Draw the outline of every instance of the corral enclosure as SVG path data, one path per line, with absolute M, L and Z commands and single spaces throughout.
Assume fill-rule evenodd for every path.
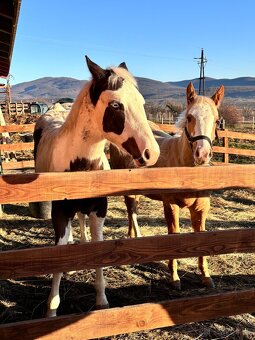
M 177 313 L 171 315 L 173 324 L 196 320 L 197 307 L 202 301 L 195 300 L 183 313 L 180 297 L 186 299 L 192 296 L 206 296 L 206 303 L 199 308 L 203 315 L 210 315 L 209 310 L 220 314 L 225 307 L 226 315 L 233 314 L 238 306 L 242 307 L 239 311 L 254 311 L 254 304 L 249 302 L 254 300 L 254 254 L 245 254 L 241 252 L 254 251 L 254 210 L 253 205 L 254 193 L 246 188 L 254 186 L 254 166 L 235 166 L 226 171 L 226 167 L 214 167 L 210 169 L 164 169 L 157 178 L 155 169 L 145 170 L 145 184 L 141 177 L 137 178 L 128 170 L 118 172 L 117 180 L 115 175 L 113 181 L 111 172 L 90 173 L 83 177 L 79 174 L 56 174 L 7 176 L 3 176 L 1 183 L 1 202 L 18 202 L 65 197 L 84 197 L 89 194 L 91 188 L 97 188 L 97 193 L 104 194 L 110 190 L 115 195 L 128 190 L 146 190 L 169 187 L 169 177 L 173 190 L 205 187 L 220 189 L 228 187 L 228 190 L 214 192 L 212 197 L 213 209 L 208 220 L 208 229 L 212 231 L 228 229 L 242 228 L 241 234 L 237 229 L 232 235 L 223 233 L 224 242 L 214 238 L 219 234 L 203 235 L 208 242 L 207 247 L 199 245 L 187 247 L 187 241 L 183 238 L 168 244 L 162 243 L 163 255 L 158 255 L 160 240 L 148 238 L 139 239 L 139 243 L 132 246 L 133 239 L 110 244 L 119 250 L 117 259 L 107 252 L 106 258 L 96 245 L 92 245 L 93 250 L 105 265 L 113 264 L 105 270 L 108 283 L 108 294 L 111 307 L 118 307 L 143 303 L 149 303 L 139 312 L 139 308 L 134 311 L 133 319 L 142 318 L 135 327 L 124 324 L 121 329 L 132 331 L 170 324 L 169 320 L 165 323 L 161 321 L 153 325 L 144 321 L 146 310 L 155 317 L 155 306 L 150 303 L 171 299 L 177 307 Z M 88 250 L 87 256 L 78 259 L 74 256 L 74 263 L 69 267 L 66 261 L 52 261 L 53 255 L 48 254 L 49 262 L 42 262 L 43 247 L 35 257 L 37 264 L 31 259 L 32 253 L 24 251 L 3 252 L 7 261 L 1 256 L 2 278 L 30 276 L 30 279 L 6 280 L 2 286 L 3 322 L 8 322 L 43 317 L 50 283 L 50 276 L 32 275 L 36 272 L 43 274 L 51 271 L 57 262 L 58 267 L 64 265 L 64 271 L 90 267 L 90 261 L 97 261 L 97 256 L 85 245 L 68 246 L 68 253 L 76 248 L 83 251 Z M 53 244 L 53 234 L 50 228 L 50 221 L 40 221 L 27 217 L 28 209 L 26 204 L 13 205 L 9 203 L 5 209 L 4 222 L 2 235 L 3 249 L 13 249 Z M 202 334 L 206 339 L 231 335 L 238 340 L 241 335 L 251 339 L 254 333 L 254 314 L 245 315 L 192 325 L 178 326 L 168 330 L 163 329 L 120 337 L 119 338 L 180 338 L 193 338 Z M 194 259 L 182 260 L 180 269 L 183 282 L 183 291 L 178 293 L 172 290 L 169 285 L 166 263 L 153 262 L 154 260 L 167 258 L 174 244 L 177 245 L 175 253 L 182 257 L 180 249 L 184 248 L 190 257 L 200 252 L 222 254 L 235 251 L 242 253 L 231 255 L 213 256 L 210 261 L 212 274 L 216 282 L 216 296 L 208 297 L 208 290 L 202 288 Z M 60 314 L 80 313 L 92 310 L 94 305 L 93 271 L 89 270 L 70 275 L 66 274 L 61 287 L 62 300 Z M 148 235 L 166 234 L 166 229 L 160 204 L 145 199 L 140 221 L 143 234 Z M 112 197 L 105 231 L 105 239 L 122 239 L 126 234 L 126 222 L 124 206 L 120 198 Z M 102 312 L 94 312 L 95 322 L 99 322 L 106 333 L 88 333 L 101 335 L 121 333 L 120 328 L 116 330 L 110 320 L 107 332 L 100 322 L 111 316 Z M 2 328 L 4 336 L 17 334 L 15 330 L 24 332 L 34 326 L 15 323 L 15 327 Z M 238 297 L 236 293 L 225 298 L 225 306 L 215 306 L 215 302 L 220 299 L 222 293 L 243 290 L 245 295 Z M 190 231 L 188 215 L 183 214 L 182 219 L 182 230 Z M 70 327 L 64 327 L 60 337 L 73 331 L 72 322 L 78 323 L 78 319 L 70 319 Z M 38 326 L 43 335 L 53 327 L 46 323 Z M 122 318 L 133 312 L 127 311 L 124 307 Z M 114 313 L 115 309 L 109 310 L 115 322 Z M 226 311 L 226 303 L 230 303 L 230 310 Z M 231 185 L 242 189 L 230 190 Z M 76 267 L 80 260 L 85 262 Z M 115 267 L 117 262 L 124 265 Z M 101 183 L 107 184 L 106 190 Z M 126 248 L 121 251 L 122 243 Z M 130 265 L 134 262 L 143 264 Z M 86 330 L 80 326 L 76 329 Z M 58 256 L 58 251 L 52 254 Z M 140 256 L 146 257 L 141 261 Z M 91 327 L 95 328 L 91 320 Z
M 197 259 L 193 257 L 180 260 L 179 272 L 181 277 L 183 290 L 179 292 L 172 289 L 169 283 L 166 255 L 162 257 L 163 261 L 154 261 L 154 249 L 150 258 L 150 248 L 145 240 L 138 247 L 147 260 L 137 261 L 133 259 L 133 250 L 138 248 L 125 248 L 131 259 L 126 264 L 106 266 L 107 294 L 111 307 L 121 307 L 148 303 L 145 308 L 152 309 L 149 313 L 156 314 L 150 304 L 168 300 L 175 304 L 183 299 L 205 296 L 209 305 L 208 294 L 218 294 L 254 288 L 255 278 L 254 271 L 255 257 L 253 253 L 240 252 L 233 254 L 211 256 L 209 263 L 212 275 L 217 287 L 212 290 L 205 289 L 200 282 L 200 274 L 197 268 Z M 18 201 L 27 202 L 30 196 L 37 196 L 42 192 L 42 199 L 54 198 L 52 187 L 44 194 L 46 188 L 43 181 L 35 187 L 37 191 L 23 191 L 23 185 L 38 179 L 31 174 L 30 180 L 25 180 L 20 177 L 15 186 L 11 186 L 11 191 L 2 186 L 2 190 L 9 196 L 4 207 L 4 214 L 0 222 L 2 250 L 15 250 L 50 246 L 54 244 L 54 235 L 50 220 L 40 220 L 32 218 L 27 203 L 14 203 Z M 255 221 L 254 200 L 254 190 L 242 186 L 249 177 L 251 181 L 251 188 L 254 187 L 254 178 L 253 167 L 242 167 L 241 174 L 238 165 L 236 172 L 232 165 L 228 174 L 223 171 L 216 184 L 217 191 L 211 190 L 211 202 L 212 206 L 207 223 L 207 230 L 212 232 L 232 229 L 253 230 Z M 51 283 L 51 275 L 38 272 L 35 276 L 36 269 L 29 273 L 23 272 L 23 268 L 31 267 L 32 260 L 21 253 L 23 257 L 20 274 L 13 274 L 15 263 L 8 270 L 3 263 L 2 272 L 6 280 L 1 282 L 1 324 L 13 325 L 18 329 L 18 321 L 42 318 L 45 314 L 48 295 Z M 204 338 L 221 338 L 230 336 L 234 339 L 253 338 L 254 332 L 254 314 L 250 313 L 192 324 L 182 325 L 155 330 L 132 333 L 115 336 L 121 339 L 151 338 L 160 339 L 176 338 L 181 339 L 192 339 L 200 336 Z M 94 270 L 90 269 L 82 270 L 72 274 L 68 272 L 71 268 L 67 268 L 61 286 L 61 302 L 58 315 L 68 315 L 74 313 L 85 313 L 93 310 L 95 305 Z M 248 157 L 254 154 L 254 135 L 226 131 L 219 131 L 222 140 L 213 150 L 217 152 L 223 152 L 220 161 L 228 165 L 232 153 L 237 157 Z M 148 237 L 168 234 L 161 203 L 144 198 L 140 207 L 139 221 L 143 235 Z M 109 211 L 104 230 L 105 240 L 125 240 L 127 233 L 127 215 L 122 196 L 109 196 Z M 175 189 L 186 187 L 188 190 L 191 182 L 196 187 L 206 184 L 215 184 L 213 177 L 208 181 L 203 171 L 195 176 L 195 181 L 188 177 L 186 182 L 178 169 L 167 177 L 166 173 L 154 170 L 153 176 L 148 176 L 151 188 L 169 187 L 169 177 L 173 187 L 175 175 L 180 178 L 175 185 Z M 15 151 L 19 162 L 2 162 L 4 173 L 12 169 L 27 167 L 33 167 L 33 160 L 26 158 L 34 144 L 30 140 L 25 143 L 15 137 L 14 143 L 2 145 L 2 151 L 9 152 Z M 191 320 L 196 320 L 196 310 L 200 302 L 193 301 L 194 309 L 188 309 L 191 319 L 187 319 L 181 310 L 177 312 L 178 318 L 173 314 L 173 324 L 184 323 Z M 34 125 L 26 125 L 1 127 L 2 131 L 26 133 L 33 130 Z M 165 324 L 160 322 L 155 325 L 147 324 L 141 316 L 141 326 L 122 328 L 130 332 L 137 330 L 169 325 L 169 319 Z M 181 217 L 181 232 L 192 232 L 188 211 L 183 210 Z M 242 242 L 239 246 L 240 235 L 238 230 L 230 236 L 235 240 L 231 250 L 236 251 L 244 246 Z M 107 192 L 110 195 L 113 189 L 115 194 L 120 194 L 117 183 L 121 176 L 117 176 Z M 84 182 L 84 187 L 95 187 L 97 195 L 103 186 L 98 178 L 93 185 Z M 249 140 L 248 149 L 238 149 L 238 138 Z M 128 182 L 132 189 L 140 187 L 140 180 L 133 176 Z M 210 246 L 209 235 L 205 242 L 210 249 L 207 253 L 214 253 L 218 246 L 221 250 L 224 245 Z M 78 220 L 73 222 L 75 239 L 79 239 Z M 105 334 L 121 333 L 122 325 L 116 330 L 109 329 Z M 177 254 L 179 253 L 184 239 L 177 240 Z M 6 176 L 7 183 L 16 183 L 17 178 Z M 174 128 L 168 125 L 162 125 L 163 130 L 172 132 Z M 46 184 L 51 182 L 51 176 L 46 175 Z M 219 317 L 219 312 L 215 306 L 211 308 Z M 85 254 L 91 252 L 87 248 L 80 250 Z M 233 313 L 233 304 L 226 315 Z M 247 308 L 251 311 L 255 310 L 253 304 Z M 111 183 L 111 175 L 104 183 Z M 82 268 L 93 268 L 86 263 Z M 103 313 L 96 321 L 106 317 Z M 237 186 L 239 189 L 231 189 L 231 185 Z M 155 239 L 156 246 L 161 240 Z M 62 189 L 62 179 L 58 183 Z M 39 258 L 39 268 L 43 265 Z M 204 306 L 206 314 L 210 310 Z M 251 243 L 248 248 L 254 251 Z M 190 249 L 184 246 L 189 255 Z M 183 173 L 185 178 L 189 170 Z M 230 304 L 234 297 L 230 295 Z M 209 318 L 200 316 L 200 320 Z M 129 187 L 126 182 L 125 191 Z M 225 235 L 227 243 L 229 235 Z M 66 192 L 61 190 L 66 198 Z M 76 188 L 75 192 L 81 190 Z M 99 252 L 99 262 L 101 257 Z
M 88 333 L 96 336 L 122 333 L 121 329 L 128 332 L 210 318 L 208 313 L 211 309 L 217 316 L 235 314 L 233 302 L 238 295 L 231 295 L 226 297 L 225 303 L 230 303 L 230 310 L 224 315 L 221 307 L 214 305 L 224 292 L 231 294 L 235 291 L 244 291 L 244 296 L 236 298 L 243 303 L 252 301 L 255 279 L 254 271 L 255 259 L 254 253 L 244 253 L 254 251 L 253 234 L 244 233 L 254 231 L 255 212 L 254 207 L 254 190 L 247 188 L 246 181 L 250 182 L 250 188 L 254 188 L 254 166 L 236 167 L 236 172 L 231 165 L 230 171 L 220 170 L 221 176 L 216 171 L 209 181 L 206 174 L 200 168 L 194 180 L 188 169 L 180 176 L 180 170 L 164 173 L 160 176 L 154 171 L 153 175 L 149 175 L 149 188 L 168 188 L 170 184 L 176 190 L 183 188 L 189 189 L 191 184 L 197 188 L 209 184 L 221 190 L 211 192 L 212 207 L 207 222 L 207 230 L 213 232 L 234 229 L 243 229 L 230 234 L 213 234 L 224 238 L 227 244 L 232 236 L 230 248 L 213 244 L 206 249 L 206 254 L 213 254 L 218 251 L 220 255 L 211 256 L 209 262 L 212 276 L 216 284 L 215 290 L 211 291 L 202 287 L 195 257 L 180 259 L 180 271 L 183 289 L 180 293 L 174 290 L 170 286 L 166 259 L 171 251 L 171 244 L 177 244 L 177 248 L 172 246 L 177 256 L 183 246 L 189 257 L 194 250 L 192 240 L 189 248 L 185 239 L 178 239 L 163 249 L 163 261 L 159 262 L 155 256 L 155 249 L 148 245 L 155 243 L 157 252 L 161 239 L 150 240 L 150 236 L 167 235 L 167 229 L 163 214 L 162 203 L 144 198 L 140 208 L 139 220 L 143 235 L 149 237 L 130 247 L 130 243 L 124 243 L 126 251 L 121 265 L 115 265 L 115 261 L 105 269 L 107 284 L 107 294 L 111 307 L 138 306 L 135 311 L 123 309 L 124 320 L 130 312 L 138 326 L 132 326 L 132 321 L 114 328 L 114 322 L 102 327 L 104 333 Z M 60 185 L 61 190 L 47 189 L 44 184 L 51 183 L 51 175 L 41 178 L 31 174 L 26 180 L 22 177 L 4 176 L 7 186 L 2 182 L 2 198 L 7 203 L 4 208 L 4 214 L 0 222 L 2 250 L 12 250 L 47 246 L 55 244 L 50 220 L 39 220 L 31 217 L 27 203 L 16 203 L 30 201 L 42 193 L 42 200 L 59 196 L 60 192 L 66 196 L 66 189 L 62 189 L 63 183 L 74 183 L 70 180 L 55 178 L 52 183 Z M 21 324 L 16 323 L 14 328 L 21 331 L 24 326 L 28 329 L 31 325 L 23 325 L 21 320 L 40 319 L 45 315 L 47 298 L 50 289 L 51 281 L 50 270 L 42 272 L 43 263 L 40 257 L 40 249 L 38 266 L 30 271 L 33 266 L 30 254 L 13 252 L 14 258 L 22 258 L 21 265 L 14 262 L 5 262 L 3 257 L 2 277 L 10 279 L 1 282 L 1 323 L 8 324 L 6 336 L 15 334 L 12 329 L 12 322 L 21 321 Z M 181 339 L 230 337 L 234 339 L 246 338 L 251 340 L 255 332 L 254 313 L 202 322 L 116 336 L 121 339 L 151 338 L 158 339 L 176 338 Z M 94 273 L 93 269 L 81 270 L 72 274 L 68 273 L 72 266 L 67 268 L 61 287 L 61 303 L 58 315 L 89 312 L 95 308 Z M 110 196 L 108 217 L 104 229 L 105 240 L 125 240 L 127 233 L 127 216 L 122 196 Z M 221 161 L 228 163 L 230 154 L 253 156 L 253 135 L 249 135 L 251 147 L 240 151 L 232 141 L 228 144 L 228 137 L 249 138 L 247 134 L 219 131 L 224 141 L 214 148 L 224 152 Z M 152 323 L 145 318 L 146 312 L 163 317 L 157 309 L 161 301 L 172 300 L 177 309 L 170 317 L 174 320 L 169 324 L 169 319 Z M 4 144 L 1 149 L 8 152 L 33 148 L 33 142 L 21 143 L 15 144 Z M 33 161 L 24 159 L 19 162 L 7 162 L 2 164 L 4 171 L 26 166 L 33 166 Z M 112 184 L 111 175 L 102 179 L 103 183 L 111 184 L 108 193 L 121 194 L 117 181 L 122 178 L 120 173 Z M 192 232 L 188 212 L 183 210 L 181 217 L 181 232 Z M 21 126 L 1 127 L 2 130 L 26 132 L 33 129 L 33 125 Z M 200 307 L 201 301 L 188 302 L 189 307 L 182 311 L 183 304 L 182 299 L 196 298 L 206 296 L 206 303 Z M 97 194 L 105 190 L 99 176 L 93 184 L 84 183 L 83 188 L 97 187 Z M 96 319 L 90 322 L 92 329 L 94 324 L 109 317 L 103 313 L 94 315 Z M 196 308 L 203 310 L 209 316 L 196 319 Z M 70 325 L 69 330 L 55 336 L 70 338 L 68 334 L 73 331 Z M 131 189 L 143 187 L 140 176 Z M 75 239 L 79 238 L 78 222 L 74 221 Z M 253 312 L 255 308 L 253 303 L 241 310 Z M 26 191 L 26 186 L 35 181 L 39 180 L 38 184 Z M 80 249 L 82 254 L 90 254 L 89 248 Z M 93 268 L 85 262 L 80 268 Z M 138 255 L 145 256 L 145 260 L 136 259 Z M 105 261 L 100 252 L 96 251 L 100 259 Z M 92 263 L 97 257 L 91 252 Z M 162 126 L 171 132 L 172 126 Z M 229 250 L 238 253 L 224 255 Z M 130 187 L 125 181 L 124 191 Z M 200 244 L 197 251 L 205 251 Z M 114 318 L 122 317 L 118 311 Z M 205 236 L 208 242 L 213 235 Z M 74 195 L 81 189 L 76 187 Z M 80 326 L 76 329 L 84 330 L 84 326 Z M 249 240 L 247 248 L 243 245 Z M 85 196 L 90 191 L 85 189 Z M 208 293 L 217 295 L 209 297 Z M 72 319 L 71 324 L 78 321 Z M 47 323 L 42 329 L 49 327 Z M 123 177 L 128 178 L 129 172 Z M 231 189 L 232 185 L 238 188 Z

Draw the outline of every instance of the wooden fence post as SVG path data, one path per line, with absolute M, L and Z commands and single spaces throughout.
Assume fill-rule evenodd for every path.
M 225 133 L 226 133 L 224 137 L 223 138 L 223 145 L 225 148 L 224 159 L 224 163 L 227 164 L 229 163 L 229 154 L 227 150 L 227 149 L 229 146 L 228 130 L 227 128 L 225 131 Z

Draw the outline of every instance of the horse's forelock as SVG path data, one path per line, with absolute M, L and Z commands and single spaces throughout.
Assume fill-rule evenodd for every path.
M 130 72 L 126 69 L 122 67 L 113 67 L 112 69 L 111 67 L 112 73 L 112 77 L 110 77 L 112 81 L 114 81 L 114 77 L 120 77 L 126 80 L 131 83 L 135 86 L 137 87 L 137 83 L 135 79 Z
M 133 77 L 126 69 L 119 67 L 115 68 L 107 68 L 108 72 L 106 76 L 99 79 L 98 80 L 92 79 L 90 89 L 89 89 L 91 101 L 95 106 L 102 92 L 109 90 L 116 91 L 122 87 L 123 85 L 124 80 L 127 80 L 129 84 L 131 82 L 134 86 L 138 87 L 136 81 Z

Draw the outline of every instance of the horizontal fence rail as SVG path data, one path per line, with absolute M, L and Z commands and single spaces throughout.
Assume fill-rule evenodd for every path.
M 11 125 L 0 126 L 0 133 L 7 132 L 33 132 L 34 130 L 35 124 L 22 124 L 18 125 L 15 124 Z
M 195 322 L 254 311 L 254 304 L 250 302 L 255 300 L 255 288 L 249 290 L 237 291 L 233 292 L 212 294 L 198 297 L 176 299 L 157 303 L 149 303 L 132 306 L 127 306 L 120 308 L 113 308 L 106 310 L 100 310 L 78 315 L 61 316 L 56 318 L 48 318 L 21 322 L 0 326 L 0 338 L 4 340 L 25 338 L 27 340 L 41 339 L 48 340 L 68 340 L 73 339 L 80 340 L 89 339 L 145 330 L 177 325 L 186 323 Z
M 169 259 L 194 257 L 234 253 L 244 253 L 255 252 L 255 229 L 238 229 L 240 230 L 216 231 L 193 233 L 186 233 L 173 235 L 144 237 L 132 239 L 127 239 L 109 240 L 102 242 L 92 242 L 70 245 L 66 245 L 46 247 L 9 251 L 4 251 L 0 253 L 0 279 L 17 278 L 65 271 L 98 268 L 98 267 L 117 266 L 138 263 L 144 263 Z
M 255 141 L 255 134 L 251 134 L 231 131 L 227 130 L 218 130 L 218 134 L 219 138 L 223 138 L 223 146 L 213 146 L 213 152 L 220 153 L 224 155 L 224 164 L 229 164 L 229 154 L 235 155 L 239 155 L 251 157 L 255 157 L 255 150 L 249 149 L 238 148 L 228 147 L 229 139 L 237 139 L 244 140 Z M 20 151 L 33 150 L 34 146 L 34 142 L 25 142 L 23 143 L 0 144 L 0 148 L 2 152 L 13 152 Z M 12 124 L 14 125 L 0 126 L 0 134 L 6 132 L 17 132 L 21 133 L 28 132 L 33 133 L 35 124 L 26 124 L 16 125 Z M 33 162 L 28 163 L 16 162 L 9 162 L 3 161 L 2 166 L 3 170 L 10 170 L 15 169 L 30 168 L 35 166 Z M 167 124 L 157 124 L 163 131 L 174 134 L 179 132 L 175 125 Z
M 255 188 L 255 165 L 237 165 L 232 167 L 219 166 L 205 167 L 161 168 L 139 169 L 105 170 L 101 171 L 53 173 L 2 175 L 0 178 L 0 204 L 60 200 L 67 198 L 70 199 L 94 197 L 116 195 L 146 193 L 173 192 L 180 191 L 184 192 L 193 191 L 204 191 L 221 189 L 226 188 Z

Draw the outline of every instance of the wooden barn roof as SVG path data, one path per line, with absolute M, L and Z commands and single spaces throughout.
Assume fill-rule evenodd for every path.
M 0 0 L 0 77 L 4 78 L 8 76 L 10 68 L 11 61 L 15 38 L 20 8 L 21 0 Z

